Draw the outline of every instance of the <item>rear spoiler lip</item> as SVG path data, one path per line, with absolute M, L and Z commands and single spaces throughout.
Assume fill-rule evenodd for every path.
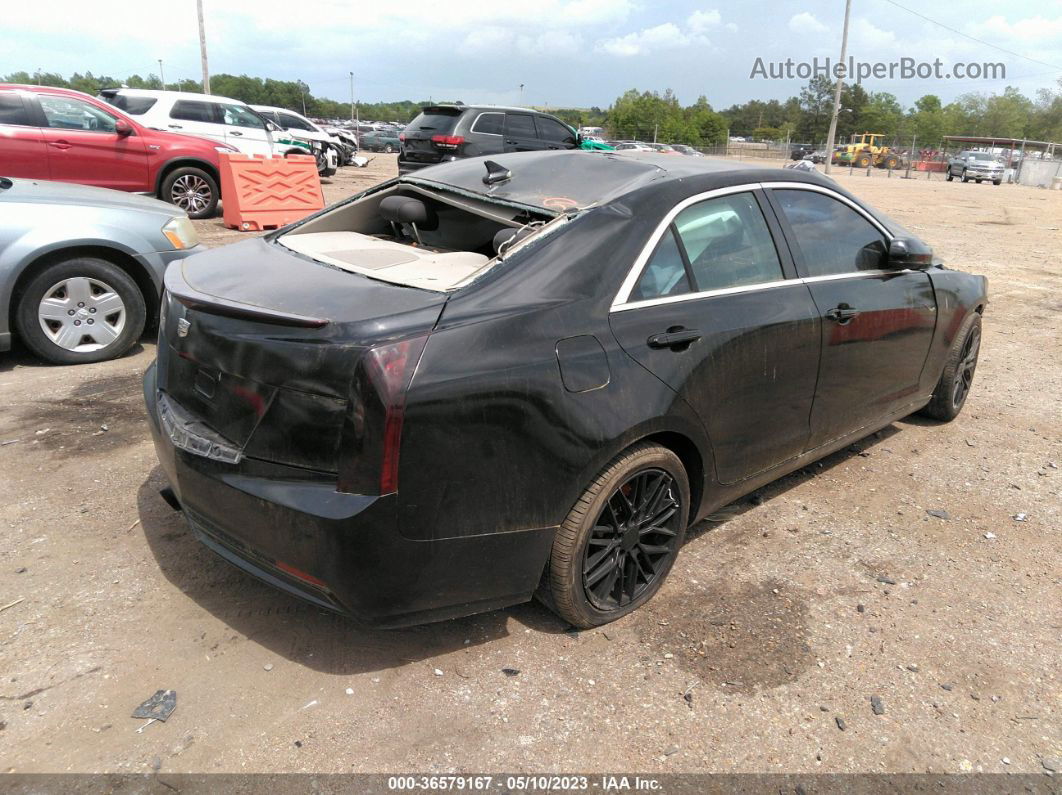
M 186 307 L 210 314 L 238 319 L 269 323 L 275 325 L 303 328 L 320 328 L 328 325 L 330 321 L 326 319 L 294 314 L 236 302 L 199 292 L 189 285 L 179 272 L 181 266 L 177 265 L 167 269 L 164 280 L 166 291 L 176 300 Z

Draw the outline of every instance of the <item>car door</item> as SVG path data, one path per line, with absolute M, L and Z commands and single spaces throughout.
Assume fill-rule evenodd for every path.
M 153 189 L 149 176 L 148 152 L 142 138 L 134 131 L 121 135 L 116 128 L 118 117 L 98 106 L 75 97 L 43 93 L 34 95 L 45 120 L 41 132 L 48 154 L 49 179 L 129 191 L 149 191 Z
M 545 143 L 539 139 L 532 114 L 526 113 L 505 112 L 504 152 L 531 151 L 545 149 Z
M 225 129 L 225 141 L 229 144 L 248 154 L 273 155 L 273 140 L 264 120 L 247 107 L 238 104 L 220 103 Z
M 221 122 L 220 113 L 216 103 L 204 100 L 189 100 L 181 99 L 174 102 L 170 108 L 164 129 L 173 132 L 194 135 L 223 143 L 225 142 L 225 128 Z
M 821 338 L 819 317 L 808 289 L 797 277 L 778 227 L 755 185 L 714 191 L 685 200 L 670 211 L 634 265 L 610 312 L 610 328 L 625 351 L 669 386 L 696 411 L 706 428 L 714 453 L 717 479 L 723 483 L 735 483 L 799 455 L 805 449 L 815 388 Z
M 813 449 L 877 421 L 913 402 L 918 396 L 921 373 L 930 347 L 936 322 L 936 301 L 929 275 L 921 270 L 885 268 L 890 234 L 876 219 L 849 199 L 820 186 L 776 183 L 769 192 L 792 248 L 798 272 L 808 285 L 822 321 L 822 353 L 808 448 Z
M 545 116 L 539 116 L 534 118 L 539 138 L 547 149 L 572 149 L 578 147 L 578 141 L 575 132 L 559 121 Z
M 47 151 L 42 132 L 36 117 L 36 108 L 31 108 L 18 91 L 0 91 L 0 175 L 5 176 L 38 179 L 47 179 L 49 175 Z

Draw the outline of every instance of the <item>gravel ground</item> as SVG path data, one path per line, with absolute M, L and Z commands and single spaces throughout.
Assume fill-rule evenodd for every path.
M 602 630 L 574 633 L 537 604 L 412 629 L 369 633 L 258 583 L 202 549 L 157 494 L 162 484 L 144 418 L 139 379 L 155 353 L 151 339 L 119 361 L 72 368 L 46 367 L 19 350 L 0 358 L 0 757 L 11 772 L 292 771 L 959 772 L 1043 772 L 1062 755 L 1060 723 L 1062 413 L 1057 406 L 1062 390 L 1062 193 L 1020 187 L 946 183 L 938 176 L 906 180 L 877 173 L 836 178 L 933 244 L 951 266 L 989 275 L 990 297 L 977 382 L 962 416 L 947 426 L 911 417 L 720 512 L 693 531 L 667 584 L 646 608 Z M 330 202 L 394 173 L 394 156 L 378 155 L 366 170 L 344 169 L 324 187 Z M 159 688 L 176 689 L 179 705 L 169 720 L 143 729 L 130 711 Z M 214 246 L 237 238 L 217 220 L 196 223 L 205 242 Z

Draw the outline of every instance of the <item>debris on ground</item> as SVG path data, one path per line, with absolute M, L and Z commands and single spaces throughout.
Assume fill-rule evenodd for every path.
M 837 727 L 840 731 L 846 731 L 846 723 L 842 717 L 836 715 L 835 720 Z
M 176 690 L 158 690 L 149 698 L 137 707 L 132 714 L 133 718 L 156 720 L 165 722 L 175 709 L 176 705 Z
M 5 605 L 0 608 L 0 613 L 23 602 L 26 598 L 22 597 Z
M 885 714 L 885 708 L 883 700 L 878 696 L 872 696 L 870 699 L 872 710 L 875 715 L 881 715 Z
M 1026 513 L 1017 513 L 1012 517 L 1015 521 L 1022 522 L 1027 521 L 1028 517 Z
M 268 672 L 268 671 L 272 671 L 274 667 L 272 663 L 268 663 L 263 666 L 264 670 Z
M 444 673 L 441 669 L 437 668 L 436 667 L 433 671 L 434 675 L 440 677 L 444 675 Z
M 877 576 L 877 582 L 890 585 L 897 585 L 896 580 L 886 576 Z
M 945 510 L 931 509 L 927 509 L 926 513 L 930 516 L 944 520 L 950 520 L 951 518 L 949 513 Z
M 505 675 L 509 677 L 514 677 L 520 674 L 520 670 L 515 668 L 507 667 L 500 670 Z
M 1043 768 L 1053 773 L 1062 772 L 1062 758 L 1056 757 L 1045 757 L 1040 761 Z

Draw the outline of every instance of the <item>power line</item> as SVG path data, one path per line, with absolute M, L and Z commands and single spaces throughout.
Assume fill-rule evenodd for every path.
M 988 47 L 1034 63 L 1050 67 L 1062 73 L 1062 66 L 1038 60 L 969 35 L 901 4 L 892 0 L 884 0 L 888 3 L 920 18 L 965 38 Z

